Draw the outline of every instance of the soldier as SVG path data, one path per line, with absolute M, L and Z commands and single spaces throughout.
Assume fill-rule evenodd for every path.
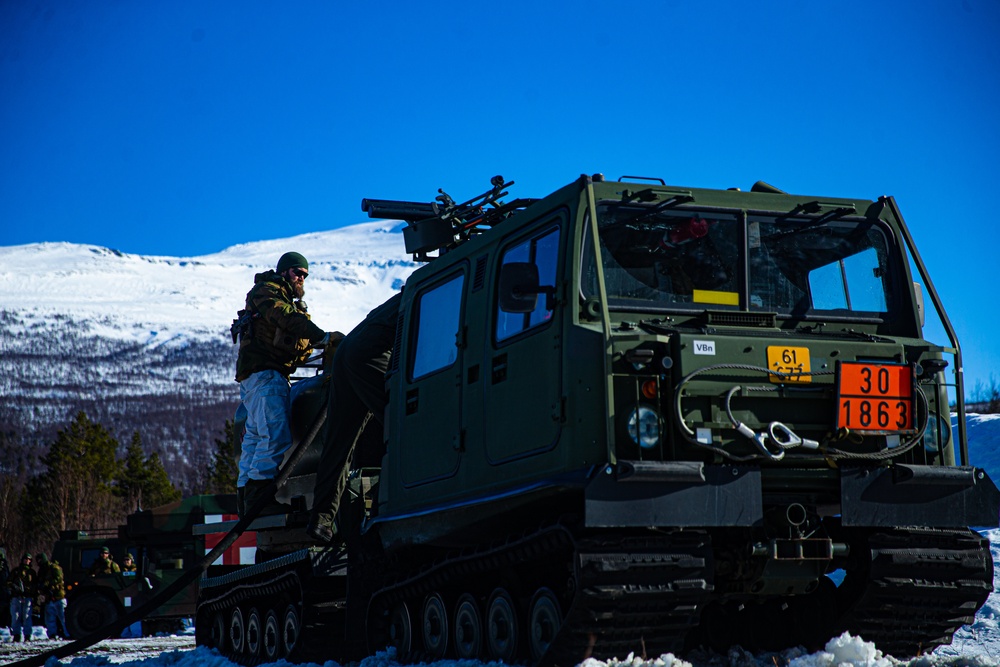
M 10 573 L 5 547 L 0 546 L 0 627 L 10 627 L 10 619 L 9 615 L 10 601 L 9 591 L 7 585 Z
M 32 625 L 32 602 L 37 593 L 36 586 L 36 572 L 31 566 L 32 557 L 30 553 L 24 553 L 20 565 L 12 571 L 7 585 L 11 596 L 10 609 L 12 620 L 11 628 L 14 642 L 21 642 L 23 633 L 24 641 L 31 641 Z
M 105 546 L 101 550 L 99 558 L 94 561 L 89 570 L 89 576 L 94 577 L 100 575 L 104 575 L 120 573 L 120 567 L 112 559 L 109 548 Z
M 135 573 L 137 569 L 132 554 L 126 551 L 121 568 L 122 573 Z
M 45 553 L 39 553 L 37 559 L 39 565 L 38 580 L 38 589 L 40 602 L 44 605 L 44 619 L 49 639 L 64 638 L 69 638 L 65 620 L 65 612 L 66 606 L 64 574 L 60 564 L 56 561 L 49 561 Z
M 274 271 L 269 270 L 255 275 L 254 286 L 246 295 L 246 306 L 237 322 L 249 322 L 238 330 L 240 341 L 236 372 L 242 403 L 247 413 L 237 484 L 238 508 L 241 515 L 264 496 L 292 440 L 288 420 L 290 409 L 290 385 L 288 376 L 309 357 L 313 347 L 324 347 L 330 343 L 331 335 L 312 322 L 301 299 L 304 294 L 304 281 L 308 275 L 308 260 L 297 252 L 288 252 L 281 256 Z M 272 494 L 261 515 L 283 513 L 290 508 L 276 502 Z
M 314 502 L 305 532 L 316 541 L 329 543 L 339 536 L 335 521 L 340 501 L 346 487 L 357 444 L 367 424 L 374 417 L 377 427 L 381 429 L 387 403 L 385 380 L 391 357 L 402 294 L 398 293 L 375 309 L 339 343 L 332 367 L 332 386 L 329 398 L 329 418 L 314 488 Z

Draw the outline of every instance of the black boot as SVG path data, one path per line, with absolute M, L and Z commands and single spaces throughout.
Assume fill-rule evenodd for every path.
M 272 485 L 272 480 L 248 480 L 245 487 L 244 498 L 245 512 L 250 513 L 261 499 L 266 497 L 267 501 L 260 511 L 255 516 L 266 516 L 284 514 L 290 513 L 292 510 L 291 506 L 287 504 L 278 503 L 275 497 Z
M 338 532 L 336 524 L 328 514 L 322 513 L 312 513 L 307 524 L 305 531 L 308 536 L 318 542 L 327 544 L 335 542 L 338 536 Z

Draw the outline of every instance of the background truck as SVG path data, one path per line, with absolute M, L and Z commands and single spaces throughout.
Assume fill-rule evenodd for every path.
M 63 531 L 53 548 L 53 558 L 63 567 L 67 592 L 66 620 L 71 637 L 80 638 L 100 629 L 134 607 L 151 598 L 201 559 L 215 543 L 193 533 L 192 527 L 210 521 L 220 521 L 235 517 L 235 495 L 199 495 L 148 510 L 140 510 L 128 516 L 125 523 L 116 529 Z M 160 605 L 155 613 L 142 621 L 143 634 L 179 630 L 183 618 L 193 618 L 197 599 L 197 583 Z M 90 569 L 104 547 L 108 547 L 114 560 L 120 567 L 126 553 L 132 554 L 138 570 L 109 575 L 90 576 Z M 246 532 L 238 543 L 226 553 L 222 563 L 212 566 L 213 572 L 221 572 L 243 562 L 253 563 L 254 535 Z

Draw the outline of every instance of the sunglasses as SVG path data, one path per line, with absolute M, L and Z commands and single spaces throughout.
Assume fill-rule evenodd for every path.
M 300 269 L 292 269 L 292 274 L 295 276 L 304 280 L 308 277 L 308 272 Z

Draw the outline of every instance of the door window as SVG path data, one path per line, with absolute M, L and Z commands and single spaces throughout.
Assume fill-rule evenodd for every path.
M 538 268 L 540 286 L 555 287 L 559 240 L 559 227 L 550 229 L 505 250 L 500 264 L 512 262 L 533 262 Z M 546 296 L 540 293 L 535 309 L 529 313 L 508 313 L 496 308 L 496 340 L 501 341 L 548 322 L 552 316 L 552 310 L 547 309 Z
M 465 273 L 461 273 L 421 294 L 418 298 L 417 311 L 417 334 L 413 361 L 412 378 L 417 379 L 452 365 L 456 361 L 458 353 L 457 339 L 460 323 L 460 315 Z

